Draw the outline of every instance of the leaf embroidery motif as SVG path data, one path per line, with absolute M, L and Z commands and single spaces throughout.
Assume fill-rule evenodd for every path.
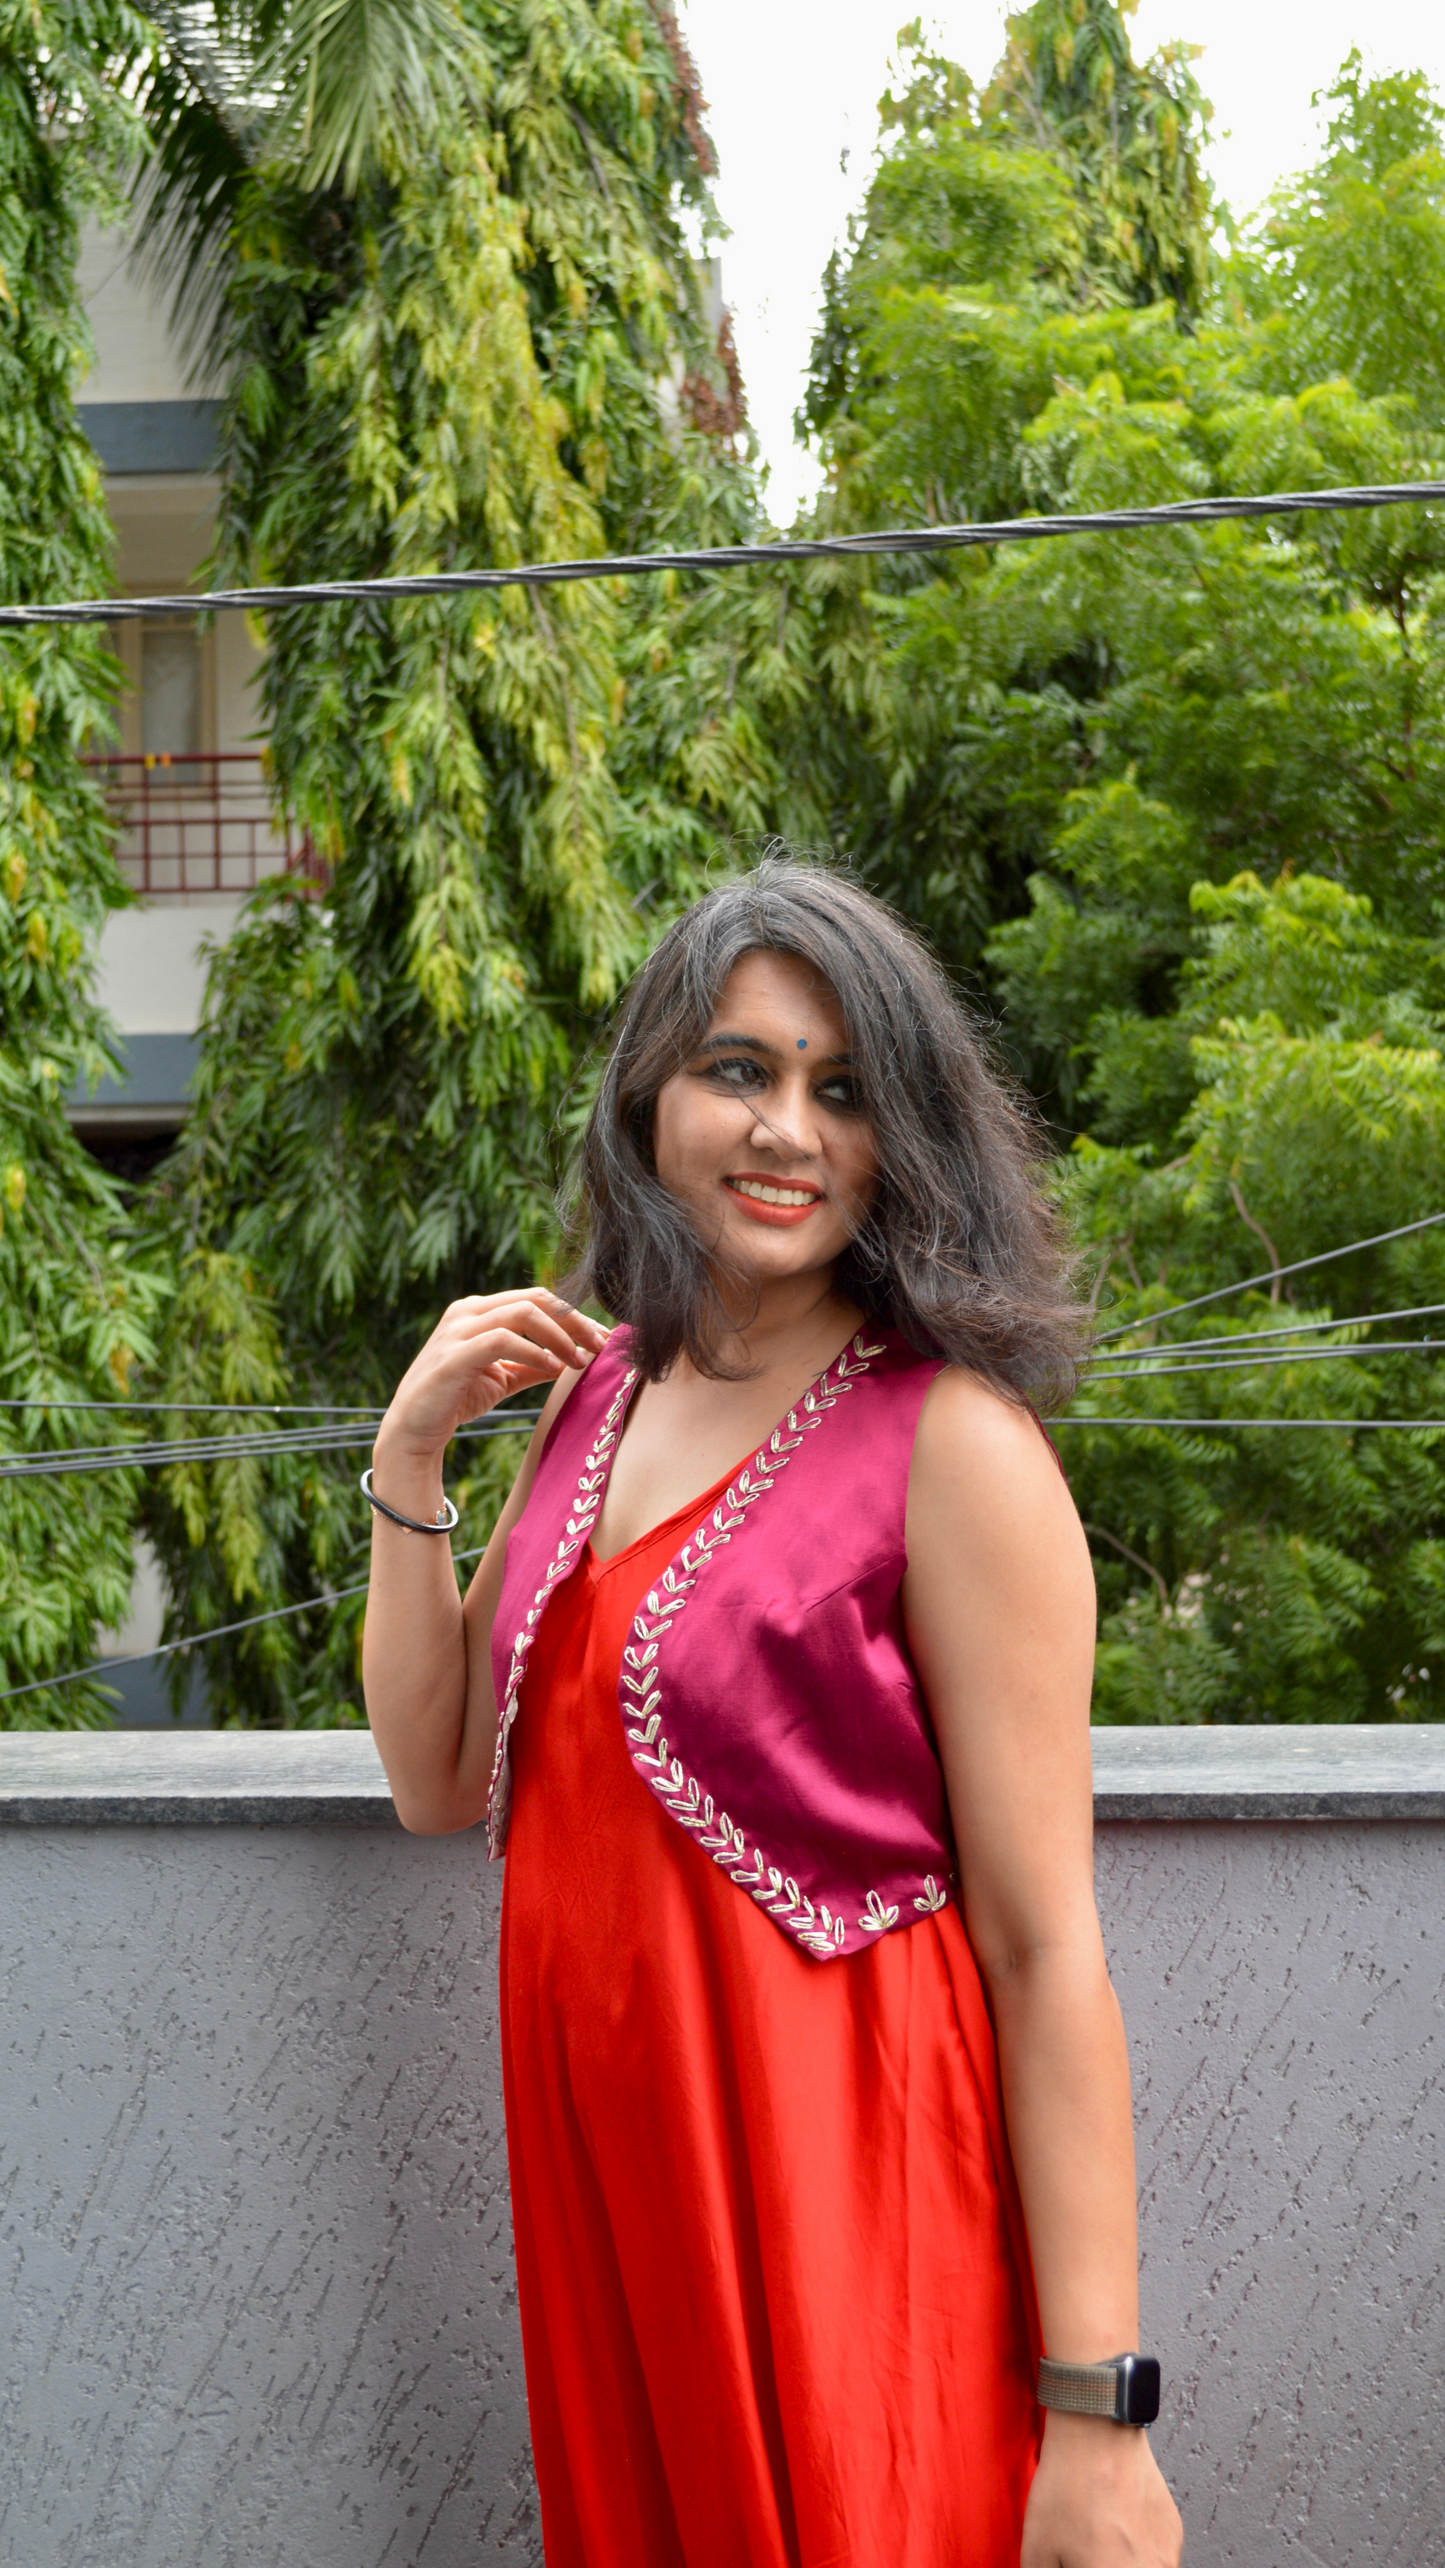
M 747 1510 L 769 1491 L 808 1431 L 815 1429 L 883 1348 L 865 1345 L 860 1334 L 738 1473 L 707 1521 L 695 1531 L 643 1601 L 624 1651 L 619 1690 L 636 1699 L 622 1706 L 631 1760 L 670 1813 L 761 1907 L 818 1959 L 832 1958 L 845 1943 L 846 1919 L 823 1902 L 815 1903 L 757 1847 L 750 1852 L 745 1834 L 671 1751 L 661 1732 L 660 1644 L 687 1603 L 706 1564 L 743 1527 Z M 899 1922 L 900 1910 L 870 1890 L 863 1924 L 878 1933 Z M 929 1875 L 919 1907 L 945 1906 L 947 1898 Z
M 488 1852 L 495 1858 L 504 1850 L 510 1806 L 511 1777 L 509 1743 L 528 1657 L 545 1608 L 561 1579 L 570 1572 L 580 1547 L 589 1538 L 605 1488 L 620 1422 L 638 1375 L 635 1367 L 626 1371 L 582 1466 L 561 1539 L 525 1616 L 523 1628 L 516 1635 L 500 1717 L 487 1805 Z
M 874 1933 L 886 1931 L 897 1924 L 901 1912 L 896 1904 L 885 1904 L 876 1890 L 869 1890 L 865 1912 L 858 1920 L 860 1928 Z

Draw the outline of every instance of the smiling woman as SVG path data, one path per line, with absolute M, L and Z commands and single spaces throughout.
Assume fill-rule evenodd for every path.
M 1128 2064 L 1093 1905 L 1088 1707 L 1094 1613 L 1087 1545 L 1033 1406 L 1069 1379 L 1074 1325 L 1025 1121 L 930 958 L 886 909 L 823 868 L 774 861 L 695 906 L 666 936 L 629 996 L 581 1153 L 573 1298 L 533 1288 L 452 1308 L 400 1386 L 375 1444 L 375 1554 L 364 1650 L 368 1708 L 403 1821 L 424 1832 L 485 1823 L 508 1867 L 501 1942 L 503 2051 L 521 2312 L 548 2568 L 1176 2568 L 1179 2523 L 1141 2431 L 1157 2406 L 1157 2368 L 1138 2357 Z M 436 1529 L 448 1434 L 511 1390 L 553 1383 L 524 1468 L 463 1606 Z M 607 1330 L 575 1306 L 590 1293 L 622 1324 Z
M 738 1226 L 709 1229 L 720 1217 L 706 1187 L 750 1175 L 744 1160 L 681 1187 L 661 1171 L 654 1142 L 667 1150 L 674 1100 L 700 1081 L 762 1103 L 761 1127 L 797 1138 L 795 1107 L 805 1094 L 818 1103 L 819 1165 L 793 1151 L 785 1172 L 772 1143 L 755 1175 L 764 1185 L 800 1175 L 833 1206 L 826 1253 L 840 1260 L 838 1285 L 860 1308 L 895 1324 L 919 1353 L 941 1351 L 1017 1397 L 1051 1408 L 1072 1389 L 1076 1324 L 1051 1219 L 1037 1183 L 1037 1131 L 990 1067 L 982 1041 L 919 940 L 881 903 L 825 868 L 773 862 L 698 905 L 662 942 L 634 986 L 581 1154 L 578 1229 L 587 1242 L 572 1284 L 633 1325 L 645 1373 L 658 1377 L 680 1352 L 707 1371 L 731 1322 L 723 1276 L 737 1270 Z M 754 1002 L 765 955 L 774 974 L 785 956 L 795 985 L 755 1026 L 715 1009 L 734 969 Z M 860 1148 L 871 1158 L 867 1198 L 856 1191 Z M 822 1234 L 809 1224 L 809 1261 Z

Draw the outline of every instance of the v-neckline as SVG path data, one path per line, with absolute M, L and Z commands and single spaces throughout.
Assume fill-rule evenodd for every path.
M 796 1401 L 790 1404 L 759 1443 L 747 1449 L 726 1475 L 698 1498 L 690 1500 L 603 1562 L 596 1559 L 590 1536 L 584 1551 L 589 1575 L 593 1580 L 697 1510 L 705 1511 L 722 1501 L 739 1477 L 795 1416 L 825 1385 L 830 1374 L 851 1354 L 860 1352 L 866 1320 L 809 1382 Z M 602 1512 L 631 1409 L 642 1382 L 640 1371 L 629 1364 L 623 1390 L 625 1394 L 607 1462 L 596 1513 Z
M 603 1560 L 598 1560 L 590 1539 L 586 1551 L 588 1573 L 594 1584 L 614 1568 L 625 1562 L 640 1550 L 651 1545 L 681 1522 L 694 1516 L 703 1516 L 719 1503 L 734 1480 L 750 1459 L 755 1448 L 751 1448 L 711 1488 L 691 1499 L 637 1537 L 632 1543 Z

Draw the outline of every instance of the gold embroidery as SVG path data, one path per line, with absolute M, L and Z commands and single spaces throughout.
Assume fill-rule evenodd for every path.
M 632 1761 L 671 1814 L 753 1898 L 817 1958 L 833 1958 L 848 1932 L 844 1917 L 803 1894 L 795 1880 L 770 1864 L 760 1847 L 750 1851 L 744 1834 L 671 1751 L 661 1729 L 658 1647 L 688 1602 L 706 1562 L 734 1538 L 749 1508 L 768 1492 L 807 1432 L 813 1430 L 884 1349 L 865 1345 L 860 1335 L 819 1379 L 752 1458 L 644 1600 L 624 1654 L 620 1686 L 636 1700 L 622 1707 Z M 876 1891 L 868 1893 L 868 1914 L 858 1922 L 878 1932 L 898 1922 L 899 1908 L 886 1906 Z M 914 1906 L 946 1905 L 931 1877 L 925 1887 L 933 1895 Z
M 499 1857 L 505 1845 L 511 1798 L 510 1737 L 526 1665 L 535 1635 L 553 1591 L 570 1569 L 590 1534 L 605 1490 L 620 1421 L 638 1376 L 635 1367 L 626 1371 L 582 1468 L 561 1539 L 515 1639 L 498 1730 L 487 1808 L 488 1853 Z

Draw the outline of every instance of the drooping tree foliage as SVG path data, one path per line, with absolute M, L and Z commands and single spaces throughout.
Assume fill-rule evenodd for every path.
M 1296 1312 L 1316 1319 L 1445 1302 L 1445 1253 L 1433 1232 L 1175 1322 L 1150 1319 L 1173 1302 L 1441 1210 L 1445 527 L 1418 509 L 1000 548 L 901 573 L 859 572 L 832 629 L 849 637 L 858 732 L 855 853 L 995 995 L 1005 1040 L 1066 1149 L 1061 1177 L 1099 1309 L 1133 1350 L 1277 1329 Z M 980 101 L 951 69 L 916 57 L 850 258 L 832 275 L 809 412 L 842 523 L 1094 508 L 1199 495 L 1441 475 L 1445 184 L 1440 107 L 1416 77 L 1370 83 L 1346 65 L 1319 165 L 1281 191 L 1212 279 L 1177 247 L 1206 224 L 1190 98 L 1174 70 L 1176 185 L 1140 184 L 1129 226 L 1079 213 L 1079 162 L 1059 86 L 1107 63 L 1116 91 L 1130 76 L 1114 12 L 1078 1 L 1015 21 L 1004 72 Z M 1097 1552 L 1106 1616 L 1100 1701 L 1105 1718 L 1387 1718 L 1445 1711 L 1440 1616 L 1445 1500 L 1437 1434 L 1068 1427 L 1059 1434 Z M 1122 1417 L 1422 1417 L 1444 1416 L 1445 1376 L 1426 1354 L 1264 1363 L 1293 1343 L 1276 1338 L 1240 1371 L 1098 1369 L 1079 1408 Z M 1141 108 L 1120 102 L 1118 188 L 1139 171 L 1126 137 L 1166 127 L 1145 73 Z M 1182 229 L 1149 236 L 1161 204 Z
M 149 1353 L 158 1286 L 129 1252 L 118 1193 L 74 1139 L 64 1113 L 68 1094 L 110 1064 L 106 1026 L 92 999 L 95 941 L 106 909 L 124 900 L 101 801 L 77 755 L 109 719 L 116 671 L 95 630 L 0 635 L 0 1402 L 0 1453 L 8 1464 L 117 1432 L 87 1412 L 19 1403 L 122 1400 L 133 1361 Z M 19 2 L 0 8 L 0 595 L 8 602 L 101 593 L 110 585 L 106 525 L 96 465 L 75 417 L 72 394 L 87 340 L 73 280 L 79 208 L 105 188 L 105 160 L 124 139 L 124 121 L 97 75 L 101 61 L 135 32 L 122 7 L 84 5 L 62 11 Z M 89 1661 L 97 1625 L 122 1620 L 131 1588 L 135 1474 L 0 1480 L 0 1691 Z M 107 1698 L 87 1684 L 0 1703 L 0 1727 L 103 1721 Z
M 757 832 L 773 819 L 773 713 L 804 681 L 742 610 L 662 579 L 278 614 L 267 624 L 264 709 L 276 795 L 312 835 L 315 880 L 260 896 L 214 969 L 194 1119 L 155 1192 L 153 1215 L 179 1264 L 179 1288 L 157 1378 L 171 1398 L 380 1402 L 446 1299 L 533 1271 L 551 1236 L 556 1118 L 574 1060 L 669 908 L 695 888 L 723 827 Z M 674 21 L 637 0 L 479 0 L 451 29 L 442 110 L 355 131 L 324 107 L 353 93 L 334 73 L 335 31 L 314 38 L 316 131 L 274 121 L 254 144 L 232 52 L 220 76 L 177 43 L 164 65 L 166 138 L 150 216 L 181 266 L 203 233 L 228 380 L 220 575 L 255 583 L 385 575 L 729 538 L 754 523 L 750 478 L 718 427 L 734 397 L 682 227 L 707 215 L 707 156 L 695 80 Z M 365 1552 L 355 1462 L 258 1468 L 240 1461 L 161 1479 L 151 1519 L 183 1630 L 343 1583 Z M 239 1717 L 327 1717 L 355 1694 L 353 1617 L 320 1633 L 272 1624 L 209 1662 L 214 1701 Z M 496 1469 L 460 1488 L 480 1537 Z

